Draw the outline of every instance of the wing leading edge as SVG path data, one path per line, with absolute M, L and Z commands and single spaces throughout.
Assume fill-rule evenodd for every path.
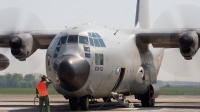
M 153 29 L 149 30 L 136 30 L 132 32 L 136 35 L 136 43 L 138 47 L 142 50 L 146 50 L 148 45 L 148 44 L 152 44 L 154 48 L 179 48 L 182 55 L 185 59 L 190 60 L 195 55 L 199 48 L 199 44 L 200 30 L 198 29 Z
M 5 47 L 3 48 L 10 47 L 9 44 L 9 40 L 14 36 L 19 36 L 20 33 L 20 35 L 23 34 L 30 34 L 32 37 L 34 42 L 37 43 L 35 47 L 39 48 L 40 49 L 47 49 L 52 40 L 60 31 L 24 31 L 20 32 L 14 32 L 16 33 L 10 32 L 0 32 L 0 47 Z M 19 38 L 24 38 L 22 37 L 21 37 Z

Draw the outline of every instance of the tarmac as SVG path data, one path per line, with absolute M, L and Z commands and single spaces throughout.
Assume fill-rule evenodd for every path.
M 126 98 L 135 103 L 135 107 L 133 108 L 127 108 L 119 104 L 119 103 L 112 99 L 112 103 L 104 103 L 102 99 L 97 99 L 98 103 L 94 103 L 90 104 L 90 107 L 88 111 L 116 111 L 120 112 L 126 111 L 145 112 L 195 112 L 200 112 L 200 96 L 191 96 L 187 95 L 181 96 L 173 96 L 169 95 L 165 96 L 161 95 L 156 100 L 155 106 L 153 107 L 141 107 L 140 103 L 141 102 L 135 99 L 134 100 L 134 96 L 130 96 Z M 0 112 L 37 112 L 38 110 L 38 99 L 36 99 L 36 103 L 34 105 L 34 99 L 35 95 L 0 95 Z M 51 112 L 66 112 L 70 111 L 68 99 L 67 101 L 63 96 L 59 95 L 50 95 L 49 98 L 50 98 Z

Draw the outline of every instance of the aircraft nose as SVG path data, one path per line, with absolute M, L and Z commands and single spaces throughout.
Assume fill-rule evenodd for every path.
M 83 87 L 87 80 L 89 75 L 90 67 L 89 63 L 84 59 L 84 58 L 73 55 L 68 55 L 63 58 L 58 66 L 57 70 L 57 74 L 60 81 L 59 84 L 62 88 L 68 91 L 72 92 L 78 90 L 82 87 Z

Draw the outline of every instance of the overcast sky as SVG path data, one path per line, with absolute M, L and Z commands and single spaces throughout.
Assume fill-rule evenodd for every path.
M 65 28 L 65 26 L 76 25 L 74 24 L 91 23 L 100 26 L 109 28 L 132 29 L 134 28 L 135 18 L 136 0 L 0 0 L 0 19 L 3 14 L 7 13 L 8 9 L 14 9 L 17 7 L 26 12 L 35 14 L 43 24 L 44 28 L 41 29 L 52 30 L 61 30 Z M 185 24 L 182 18 L 187 18 L 188 21 L 186 26 L 190 23 L 196 27 L 200 26 L 197 20 L 200 20 L 198 16 L 200 11 L 200 0 L 150 0 L 150 17 L 151 27 L 158 27 L 158 24 L 162 24 L 162 26 L 171 27 L 181 27 L 182 23 Z M 174 50 L 165 52 L 166 56 L 164 61 L 165 65 L 164 64 L 159 74 L 158 79 L 163 80 L 175 80 L 196 81 L 200 82 L 199 73 L 200 73 L 197 69 L 199 68 L 198 63 L 198 57 L 196 56 L 194 61 L 188 63 L 191 65 L 176 68 L 177 66 L 181 66 L 175 64 L 174 60 L 170 62 L 174 55 L 170 55 L 172 54 L 178 55 L 173 57 L 181 57 L 178 50 Z M 39 72 L 45 74 L 45 50 L 39 50 L 35 53 L 25 62 L 20 62 L 11 56 L 9 49 L 0 49 L 0 53 L 2 53 L 8 56 L 12 64 L 5 70 L 0 72 L 1 75 L 7 72 L 16 72 L 25 74 L 28 73 Z M 179 8 L 179 6 L 184 4 L 189 4 L 184 6 L 182 13 L 180 10 L 181 16 L 175 13 L 171 14 L 176 18 L 170 18 L 172 23 L 170 24 L 162 20 L 167 18 L 166 15 L 169 16 L 173 10 Z M 181 74 L 175 71 L 171 71 L 168 69 L 173 69 L 170 64 L 175 66 L 173 67 L 180 71 L 183 69 L 189 71 L 185 76 L 185 74 L 181 76 Z M 24 19 L 20 20 L 20 25 L 24 26 Z M 183 13 L 185 12 L 190 16 L 186 17 Z M 190 8 L 192 12 L 187 12 Z M 184 60 L 180 59 L 177 63 Z M 5 28 L 0 26 L 0 30 L 1 29 Z M 182 63 L 186 64 L 189 62 L 184 62 Z M 194 26 L 188 25 L 192 28 Z M 171 74 L 177 74 L 177 76 L 173 75 Z M 0 24 L 2 24 L 1 20 Z

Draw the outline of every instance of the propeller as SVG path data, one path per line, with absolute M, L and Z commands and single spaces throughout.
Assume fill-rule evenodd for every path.
M 8 8 L 1 10 L 0 11 L 0 32 L 8 32 L 12 35 L 13 35 L 22 31 L 34 31 L 39 30 L 46 31 L 45 25 L 43 23 L 40 18 L 31 12 L 20 8 L 14 7 L 10 8 Z M 12 56 L 10 48 L 0 48 L 0 52 L 8 57 L 10 61 L 10 64 L 8 68 L 2 71 L 0 71 L 0 74 L 7 73 L 7 72 L 12 73 L 21 73 L 25 74 L 37 72 L 41 72 L 44 74 L 46 73 L 45 68 L 45 66 L 40 66 L 43 65 L 44 65 L 45 61 L 46 50 L 38 50 L 31 56 L 25 61 L 20 61 L 15 58 Z M 16 49 L 22 46 L 22 40 L 18 37 L 12 37 L 9 41 L 9 46 L 15 50 L 11 50 L 14 54 L 20 52 L 14 49 Z M 41 67 L 43 68 L 41 71 Z M 37 70 L 40 69 L 39 71 Z
M 172 9 L 168 10 L 164 12 L 159 16 L 155 22 L 152 27 L 152 29 L 159 28 L 167 28 L 171 29 L 178 28 L 189 29 L 200 28 L 200 21 L 199 23 L 200 18 L 199 14 L 200 10 L 200 7 L 194 5 L 190 5 L 186 4 L 188 5 L 181 5 L 177 6 Z M 180 51 L 177 47 L 177 49 L 165 49 L 164 58 L 162 63 L 161 68 L 170 74 L 172 74 L 176 76 L 185 77 L 199 77 L 200 69 L 200 63 L 199 65 L 200 59 L 200 52 L 199 50 L 195 56 L 194 56 L 192 60 L 185 60 L 183 56 L 182 57 Z M 185 37 L 184 39 L 186 40 L 187 38 Z M 180 40 L 183 41 L 185 40 Z

